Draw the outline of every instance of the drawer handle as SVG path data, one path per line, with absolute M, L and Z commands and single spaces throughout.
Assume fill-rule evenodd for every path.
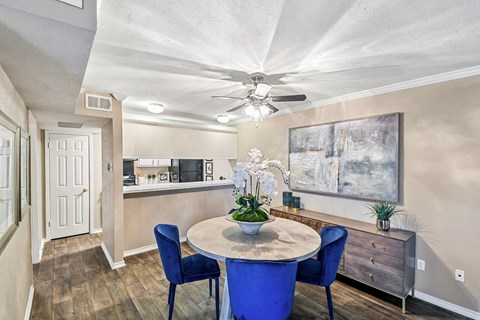
M 374 261 L 373 257 L 370 257 L 369 259 L 373 264 L 374 262 Z
M 370 244 L 373 246 L 371 247 L 375 247 L 374 241 L 370 241 Z
M 371 273 L 370 272 L 369 277 L 373 279 L 373 274 Z

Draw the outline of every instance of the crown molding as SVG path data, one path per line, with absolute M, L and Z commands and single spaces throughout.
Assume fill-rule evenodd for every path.
M 176 127 L 196 129 L 202 130 L 222 132 L 233 133 L 237 133 L 237 128 L 229 126 L 216 125 L 207 123 L 197 122 L 182 121 L 169 119 L 159 118 L 149 116 L 130 113 L 122 113 L 123 120 L 135 122 L 146 123 L 158 125 L 171 126 Z
M 303 105 L 282 110 L 282 111 L 274 115 L 277 115 L 294 112 L 310 109 L 337 103 L 350 101 L 382 94 L 390 93 L 408 89 L 440 83 L 480 75 L 480 65 L 473 67 L 467 68 L 430 76 L 407 81 L 358 92 L 314 102 L 307 105 Z

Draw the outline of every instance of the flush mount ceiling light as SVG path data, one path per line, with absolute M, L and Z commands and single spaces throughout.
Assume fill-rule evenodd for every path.
M 152 113 L 162 113 L 164 110 L 164 106 L 162 104 L 158 103 L 149 103 L 147 107 L 148 111 Z
M 219 114 L 221 115 L 217 115 L 217 121 L 221 123 L 228 123 L 230 121 L 230 117 L 229 116 L 224 114 Z

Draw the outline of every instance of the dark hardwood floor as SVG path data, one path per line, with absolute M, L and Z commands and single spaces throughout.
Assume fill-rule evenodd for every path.
M 41 263 L 34 266 L 34 279 L 35 293 L 31 315 L 31 319 L 166 319 L 168 314 L 167 299 L 169 282 L 165 279 L 158 252 L 155 250 L 126 258 L 126 267 L 112 271 L 100 247 L 101 235 L 79 235 L 46 243 Z M 331 286 L 336 320 L 351 319 L 359 320 L 390 319 L 468 319 L 416 299 L 409 298 L 407 302 L 407 314 L 401 314 L 401 300 L 368 288 L 346 279 L 342 279 Z M 185 284 L 177 287 L 174 315 L 173 319 L 214 319 L 215 315 L 214 297 L 209 297 L 207 280 L 189 284 Z M 293 310 L 289 319 L 329 319 L 324 288 L 297 283 Z M 183 255 L 194 254 L 193 250 L 183 243 L 182 247 Z M 225 274 L 224 264 L 220 263 L 223 278 Z M 222 291 L 224 278 L 220 284 Z

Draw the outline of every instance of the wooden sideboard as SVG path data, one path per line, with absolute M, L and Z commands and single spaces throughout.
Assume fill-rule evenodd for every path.
M 410 290 L 414 293 L 415 266 L 415 233 L 410 231 L 395 229 L 384 231 L 378 230 L 375 225 L 359 221 L 307 210 L 299 210 L 283 207 L 270 208 L 270 213 L 274 216 L 298 221 L 311 227 L 318 232 L 323 226 L 340 225 L 346 227 L 348 231 L 348 235 L 343 256 L 338 271 L 341 274 L 386 292 L 402 299 L 402 310 L 405 314 L 405 300 Z

